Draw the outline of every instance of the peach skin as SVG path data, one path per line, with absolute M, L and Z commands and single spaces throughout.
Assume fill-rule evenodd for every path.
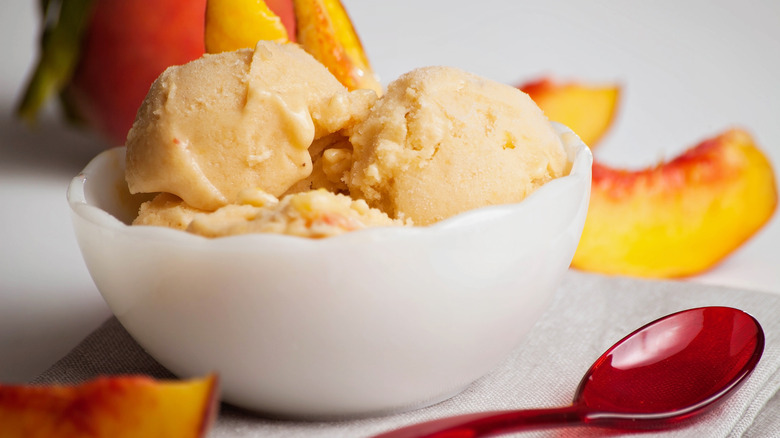
M 46 102 L 58 94 L 67 120 L 78 125 L 86 125 L 100 133 L 112 147 L 123 144 L 140 105 L 154 79 L 169 66 L 186 63 L 201 56 L 204 50 L 203 31 L 205 0 L 82 0 L 76 1 L 40 2 L 45 13 L 41 16 L 42 32 L 41 39 L 42 43 L 38 63 L 18 108 L 18 115 L 24 119 L 32 121 Z
M 699 144 L 669 162 L 647 169 L 635 171 L 618 170 L 594 162 L 590 205 L 582 237 L 572 263 L 573 268 L 603 273 L 655 278 L 683 277 L 699 273 L 715 265 L 759 230 L 771 217 L 776 207 L 778 197 L 774 173 L 765 155 L 758 149 L 750 135 L 743 130 L 732 129 Z
M 67 438 L 86 437 L 95 438 L 166 437 L 193 438 L 206 436 L 217 414 L 218 386 L 216 375 L 210 375 L 203 378 L 186 381 L 158 381 L 145 376 L 121 376 L 101 377 L 75 386 L 51 385 L 40 385 L 0 386 L 0 435 L 4 438 L 39 438 L 60 437 Z
M 591 86 L 575 82 L 565 83 L 557 83 L 547 78 L 527 83 L 518 87 L 532 98 L 543 111 L 549 119 L 563 124 L 571 129 L 592 149 L 609 129 L 616 114 L 620 95 L 620 87 L 614 85 L 604 86 Z

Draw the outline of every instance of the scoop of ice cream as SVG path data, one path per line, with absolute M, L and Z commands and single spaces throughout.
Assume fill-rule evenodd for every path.
M 570 168 L 563 145 L 539 107 L 524 93 L 513 87 L 495 82 L 454 68 L 442 67 L 428 67 L 409 72 L 389 85 L 386 93 L 372 109 L 368 117 L 353 128 L 352 142 L 354 163 L 346 176 L 346 182 L 351 194 L 365 199 L 369 204 L 386 212 L 392 217 L 409 217 L 418 225 L 426 225 L 468 210 L 488 205 L 519 202 L 545 182 L 565 174 Z
M 278 196 L 312 173 L 312 159 L 308 150 L 314 140 L 346 128 L 363 118 L 376 98 L 373 92 L 362 90 L 350 93 L 316 60 L 296 45 L 260 41 L 255 49 L 209 55 L 184 65 L 169 68 L 153 84 L 128 135 L 126 178 L 131 192 L 167 192 L 182 198 L 190 207 L 212 210 L 232 202 L 241 188 L 256 187 Z
M 402 226 L 404 222 L 389 218 L 385 213 L 371 208 L 362 200 L 354 200 L 347 196 L 320 189 L 285 196 L 279 202 L 251 202 L 250 199 L 262 199 L 262 192 L 253 195 L 251 190 L 242 191 L 240 203 L 226 206 L 213 212 L 196 215 L 187 227 L 187 231 L 207 237 L 215 237 L 251 233 L 273 233 L 315 238 L 328 237 L 368 227 L 383 226 Z

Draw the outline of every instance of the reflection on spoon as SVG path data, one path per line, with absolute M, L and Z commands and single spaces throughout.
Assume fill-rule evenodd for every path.
M 671 357 L 687 348 L 696 338 L 703 327 L 703 314 L 695 312 L 687 316 L 686 326 L 679 326 L 673 318 L 670 324 L 669 320 L 657 321 L 655 330 L 638 333 L 632 338 L 632 342 L 621 346 L 621 355 L 613 355 L 611 364 L 614 369 L 626 370 L 651 365 L 656 361 Z
M 592 365 L 579 384 L 572 405 L 558 408 L 477 413 L 435 420 L 398 429 L 378 436 L 384 438 L 437 437 L 478 437 L 538 428 L 581 424 L 630 429 L 667 426 L 696 415 L 713 406 L 745 379 L 758 363 L 764 349 L 764 334 L 759 322 L 743 311 L 727 307 L 702 307 L 672 314 L 648 324 L 628 335 L 609 349 Z

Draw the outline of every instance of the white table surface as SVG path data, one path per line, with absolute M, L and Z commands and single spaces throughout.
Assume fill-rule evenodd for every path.
M 342 0 L 352 16 L 373 65 L 385 84 L 415 66 L 452 65 L 507 83 L 517 84 L 549 74 L 561 80 L 575 79 L 596 82 L 619 82 L 623 87 L 620 111 L 612 130 L 595 154 L 605 163 L 637 169 L 670 158 L 689 147 L 734 125 L 748 129 L 780 172 L 780 1 L 668 0 L 649 2 L 615 0 L 571 1 L 462 0 L 396 1 Z M 89 276 L 73 236 L 65 194 L 67 183 L 104 146 L 95 138 L 62 125 L 55 106 L 48 107 L 36 130 L 30 130 L 11 115 L 35 59 L 38 24 L 33 0 L 5 0 L 0 15 L 0 178 L 0 382 L 24 382 L 40 373 L 79 342 L 110 314 Z M 780 214 L 776 214 L 767 226 L 717 267 L 687 281 L 780 293 Z

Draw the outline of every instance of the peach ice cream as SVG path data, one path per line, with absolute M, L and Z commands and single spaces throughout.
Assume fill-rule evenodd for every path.
M 295 45 L 260 42 L 255 49 L 209 55 L 185 65 L 168 69 L 152 86 L 127 140 L 127 181 L 131 192 L 159 193 L 141 206 L 135 225 L 160 225 L 211 237 L 250 233 L 278 233 L 309 237 L 325 237 L 373 226 L 428 225 L 457 214 L 484 206 L 519 202 L 541 185 L 568 172 L 569 164 L 562 142 L 542 112 L 523 91 L 450 67 L 431 67 L 414 70 L 390 84 L 385 95 L 378 99 L 372 90 L 347 91 L 324 67 Z
M 392 219 L 382 212 L 368 206 L 364 200 L 355 200 L 346 195 L 329 192 L 324 189 L 312 190 L 284 196 L 281 200 L 259 189 L 245 189 L 238 194 L 236 202 L 211 212 L 193 208 L 174 195 L 162 193 L 142 205 L 133 225 L 157 225 L 187 231 L 207 237 L 219 237 L 231 235 L 253 233 L 269 233 L 286 234 L 314 238 L 328 237 L 369 227 L 407 225 L 404 221 Z
M 418 225 L 430 224 L 467 210 L 489 205 L 519 202 L 541 185 L 568 172 L 568 163 L 563 144 L 538 106 L 524 93 L 514 88 L 454 68 L 442 67 L 429 67 L 415 70 L 404 75 L 389 85 L 386 93 L 372 109 L 368 117 L 356 126 L 351 137 L 354 163 L 346 178 L 350 192 L 394 217 L 409 217 Z
M 153 84 L 128 135 L 126 177 L 131 192 L 166 192 L 176 195 L 195 208 L 213 210 L 233 202 L 239 191 L 248 187 L 256 187 L 277 196 L 312 174 L 312 158 L 308 149 L 315 140 L 340 131 L 362 117 L 376 98 L 373 92 L 362 90 L 349 93 L 322 65 L 296 45 L 259 42 L 255 49 L 209 55 L 184 65 L 167 69 Z
M 363 200 L 355 200 L 346 195 L 329 192 L 321 189 L 287 195 L 279 201 L 263 192 L 249 190 L 242 192 L 242 199 L 236 204 L 225 206 L 212 213 L 195 215 L 186 230 L 207 237 L 216 237 L 252 233 L 268 233 L 285 234 L 313 238 L 328 237 L 369 227 L 382 226 L 399 226 L 404 225 L 403 221 L 390 219 L 385 213 L 369 207 Z

